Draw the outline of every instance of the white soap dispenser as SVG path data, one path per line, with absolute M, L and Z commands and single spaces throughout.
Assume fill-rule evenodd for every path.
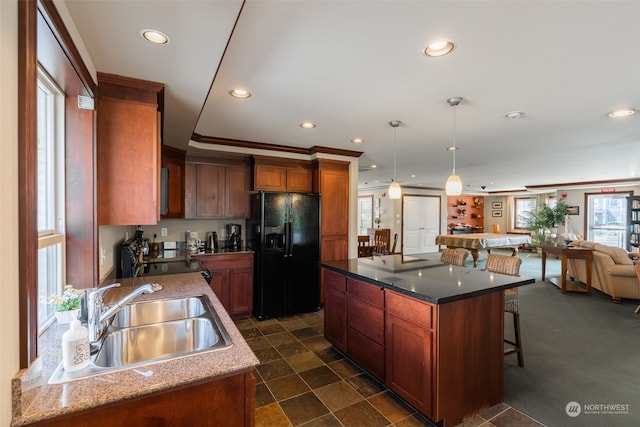
M 63 334 L 62 339 L 63 369 L 68 372 L 72 372 L 80 370 L 88 366 L 90 359 L 90 347 L 89 342 L 88 329 L 82 325 L 78 319 L 74 319 L 70 324 L 70 328 Z

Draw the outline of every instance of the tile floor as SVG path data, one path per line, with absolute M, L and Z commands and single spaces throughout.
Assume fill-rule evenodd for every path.
M 260 321 L 252 317 L 236 320 L 236 324 L 262 364 L 256 367 L 256 427 L 318 426 L 329 427 L 433 426 L 429 421 L 333 348 L 323 337 L 323 311 Z M 463 427 L 517 426 L 522 427 L 539 427 L 541 424 L 506 404 L 500 404 L 464 421 Z

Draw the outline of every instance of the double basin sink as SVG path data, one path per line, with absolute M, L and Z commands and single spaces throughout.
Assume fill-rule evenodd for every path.
M 61 363 L 50 379 L 49 384 L 61 383 L 104 373 L 130 368 L 142 364 L 231 347 L 231 340 L 206 294 L 186 297 L 163 299 L 133 303 L 126 305 L 116 313 L 108 329 L 98 343 L 99 348 L 96 354 L 92 354 L 90 365 L 85 369 L 75 372 L 65 372 Z

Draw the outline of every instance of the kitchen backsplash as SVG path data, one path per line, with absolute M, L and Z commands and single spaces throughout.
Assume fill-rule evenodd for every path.
M 210 232 L 216 231 L 221 249 L 226 241 L 226 224 L 240 224 L 242 228 L 241 240 L 244 244 L 246 229 L 246 219 L 205 220 L 167 219 L 160 221 L 155 225 L 146 225 L 142 227 L 143 237 L 151 242 L 157 242 L 178 242 L 183 245 L 186 240 L 186 230 L 197 231 L 199 239 L 205 242 Z M 116 263 L 119 263 L 119 256 L 120 246 L 127 236 L 132 238 L 135 234 L 136 226 L 100 226 L 98 230 L 99 245 L 100 251 L 99 272 L 100 284 L 109 278 L 115 278 L 116 270 Z M 167 230 L 167 236 L 162 236 L 163 228 Z

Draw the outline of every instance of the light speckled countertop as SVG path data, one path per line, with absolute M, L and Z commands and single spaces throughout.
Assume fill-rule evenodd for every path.
M 60 338 L 69 326 L 53 324 L 39 341 L 39 358 L 29 370 L 21 370 L 12 381 L 13 405 L 12 426 L 18 426 L 53 417 L 172 388 L 178 386 L 201 381 L 214 377 L 251 369 L 259 362 L 209 286 L 199 272 L 191 273 L 116 280 L 123 285 L 106 292 L 104 298 L 107 303 L 117 300 L 142 284 L 151 281 L 159 283 L 165 288 L 155 293 L 142 295 L 136 301 L 207 294 L 233 343 L 229 348 L 140 365 L 125 370 L 103 374 L 62 384 L 46 384 L 61 359 Z

